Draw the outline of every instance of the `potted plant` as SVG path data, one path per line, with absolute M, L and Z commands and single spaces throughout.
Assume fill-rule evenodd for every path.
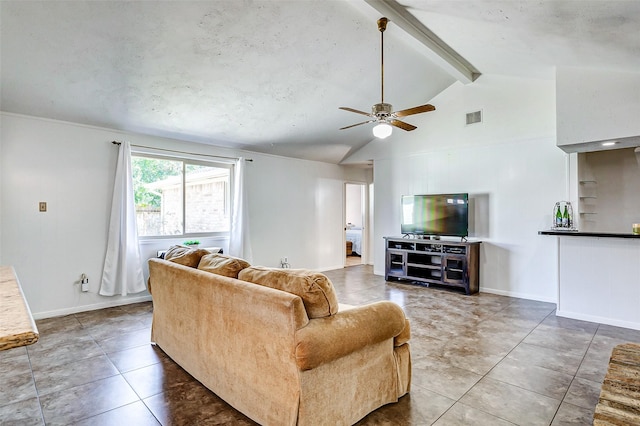
M 189 247 L 192 248 L 198 248 L 200 243 L 200 241 L 198 240 L 188 240 L 183 243 L 184 245 Z

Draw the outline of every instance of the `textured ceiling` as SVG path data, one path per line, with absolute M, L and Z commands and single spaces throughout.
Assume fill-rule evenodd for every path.
M 484 73 L 540 78 L 555 78 L 555 66 L 569 66 L 640 71 L 640 1 L 634 0 L 410 0 L 402 2 L 410 13 L 423 22 L 459 53 Z
M 261 152 L 337 163 L 372 139 L 370 125 L 339 131 L 340 127 L 362 121 L 363 117 L 337 109 L 342 105 L 366 111 L 380 100 L 380 38 L 375 22 L 382 14 L 362 0 L 288 1 L 0 1 L 1 109 L 5 111 Z M 409 0 L 402 2 L 408 11 L 482 72 L 551 79 L 556 64 L 640 70 L 640 1 L 545 1 Z M 385 99 L 397 110 L 424 104 L 454 82 L 454 78 L 428 60 L 428 50 L 391 21 L 385 35 Z

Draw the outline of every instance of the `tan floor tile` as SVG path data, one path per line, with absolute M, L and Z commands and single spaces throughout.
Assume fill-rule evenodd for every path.
M 489 414 L 477 409 L 458 402 L 451 407 L 447 412 L 434 423 L 434 426 L 467 426 L 471 425 L 476 426 L 512 426 L 512 423 Z
M 26 355 L 27 353 L 27 347 L 25 346 L 20 346 L 22 347 L 18 347 L 6 350 L 0 351 L 0 362 L 4 362 L 4 360 L 7 360 L 14 357 Z M 2 371 L 0 366 L 0 374 L 2 374 Z
M 593 426 L 593 417 L 594 409 L 587 409 L 563 402 L 560 407 L 551 425 L 552 426 Z
M 570 353 L 552 348 L 548 348 L 524 343 L 520 343 L 517 347 L 512 350 L 507 357 L 514 360 L 527 363 L 571 375 L 575 375 L 582 361 L 582 356 L 575 355 Z
M 508 384 L 488 378 L 484 378 L 465 395 L 460 402 L 498 417 L 519 425 L 550 425 L 561 401 L 551 398 Z
M 150 301 L 146 302 L 143 302 L 125 305 L 120 307 L 123 311 L 130 315 L 148 315 L 152 314 L 153 310 L 153 303 Z
M 56 424 L 67 425 L 138 401 L 138 397 L 124 379 L 118 375 L 67 389 L 63 392 L 55 392 L 40 397 L 44 417 L 47 424 Z
M 139 426 L 160 426 L 160 424 L 143 402 L 139 401 L 106 412 L 80 421 L 74 424 L 74 426 L 111 426 L 119 424 L 125 424 Z
M 133 348 L 132 348 L 121 351 L 109 353 L 108 357 L 120 372 L 123 373 L 158 363 L 161 357 L 165 356 L 161 350 L 150 344 Z
M 434 422 L 456 402 L 439 394 L 417 387 L 408 394 L 400 398 L 398 402 L 393 404 L 388 404 L 380 408 L 363 419 L 358 425 L 365 424 L 377 424 L 379 423 L 369 423 L 369 418 L 375 418 L 377 422 L 380 417 L 385 420 L 379 424 L 399 425 L 428 425 Z
M 142 400 L 147 398 L 169 390 L 174 387 L 178 386 L 182 386 L 186 383 L 197 381 L 172 360 L 166 356 L 160 358 L 160 362 L 149 366 L 128 372 L 123 374 L 123 376 Z
M 487 377 L 547 396 L 555 399 L 562 400 L 570 386 L 574 376 L 535 365 L 528 362 L 505 358 L 487 374 Z
M 590 409 L 596 406 L 598 402 L 600 394 L 601 384 L 600 382 L 596 382 L 577 377 L 573 381 L 563 401 L 573 405 L 588 409 Z
M 140 346 L 149 345 L 151 336 L 150 329 L 150 323 L 149 325 L 140 329 L 128 332 L 125 332 L 113 337 L 97 341 L 101 348 L 107 353 L 119 351 Z
M 591 322 L 584 321 L 556 316 L 554 312 L 546 318 L 541 324 L 549 326 L 554 326 L 567 329 L 583 331 L 588 332 L 592 334 L 595 333 L 598 328 L 599 324 Z
M 625 342 L 631 342 L 640 343 L 640 330 L 636 330 L 607 325 L 602 324 L 598 328 L 597 335 L 610 337 L 614 338 L 619 339 Z
M 523 341 L 529 344 L 550 348 L 566 352 L 576 356 L 583 356 L 586 352 L 593 337 L 593 333 L 558 328 L 544 325 L 540 325 L 527 336 Z
M 256 424 L 238 412 L 214 394 L 197 382 L 187 382 L 180 386 L 173 387 L 162 393 L 150 397 L 144 400 L 145 405 L 149 408 L 155 417 L 164 425 L 194 425 L 207 423 L 214 424 L 253 425 Z
M 42 417 L 42 413 L 38 399 L 34 395 L 34 397 L 7 405 L 0 404 L 0 425 L 31 426 L 37 426 L 44 425 L 44 421 Z
M 10 373 L 2 374 L 2 381 L 0 387 L 0 406 L 6 405 L 26 400 L 37 397 L 36 389 L 32 374 L 30 370 L 21 370 Z
M 36 386 L 40 396 L 53 393 L 73 387 L 109 377 L 116 376 L 119 372 L 105 355 L 99 356 L 73 362 L 68 364 L 58 365 L 33 370 Z
M 458 400 L 474 385 L 484 376 L 451 365 L 445 361 L 437 360 L 430 357 L 425 357 L 419 358 L 414 355 L 412 362 L 412 367 L 413 377 L 412 386 L 419 386 L 454 400 Z
M 47 347 L 44 349 L 30 351 L 29 355 L 32 368 L 40 371 L 48 369 L 54 366 L 64 365 L 85 359 L 94 357 L 104 355 L 103 349 L 92 339 L 79 339 L 81 340 L 66 341 L 62 344 L 55 346 Z
M 610 357 L 610 353 L 598 349 L 594 350 L 590 348 L 587 352 L 576 374 L 577 377 L 589 380 L 595 382 L 602 383 L 606 374 Z

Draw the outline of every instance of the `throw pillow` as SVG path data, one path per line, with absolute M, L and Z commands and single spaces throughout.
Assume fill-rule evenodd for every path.
M 164 259 L 170 261 L 191 267 L 196 268 L 199 263 L 201 258 L 205 255 L 209 254 L 210 252 L 204 249 L 193 249 L 188 247 L 176 245 L 169 248 L 165 254 Z
M 239 279 L 295 294 L 301 297 L 309 318 L 320 318 L 335 315 L 338 311 L 338 300 L 332 283 L 324 274 L 304 269 L 279 269 L 253 266 L 244 269 L 238 274 Z
M 216 253 L 212 254 L 203 255 L 198 265 L 198 269 L 224 276 L 235 278 L 237 278 L 238 274 L 241 270 L 250 266 L 248 262 L 242 259 L 227 255 Z

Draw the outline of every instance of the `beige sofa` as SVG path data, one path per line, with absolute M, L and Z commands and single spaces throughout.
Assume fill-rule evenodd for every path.
M 393 303 L 385 301 L 358 307 L 339 307 L 332 283 L 322 274 L 301 270 L 280 270 L 249 266 L 240 260 L 219 254 L 191 254 L 191 261 L 149 259 L 150 284 L 153 300 L 152 341 L 176 362 L 204 385 L 246 416 L 263 425 L 351 425 L 381 406 L 395 401 L 409 391 L 411 378 L 408 323 L 401 308 Z

